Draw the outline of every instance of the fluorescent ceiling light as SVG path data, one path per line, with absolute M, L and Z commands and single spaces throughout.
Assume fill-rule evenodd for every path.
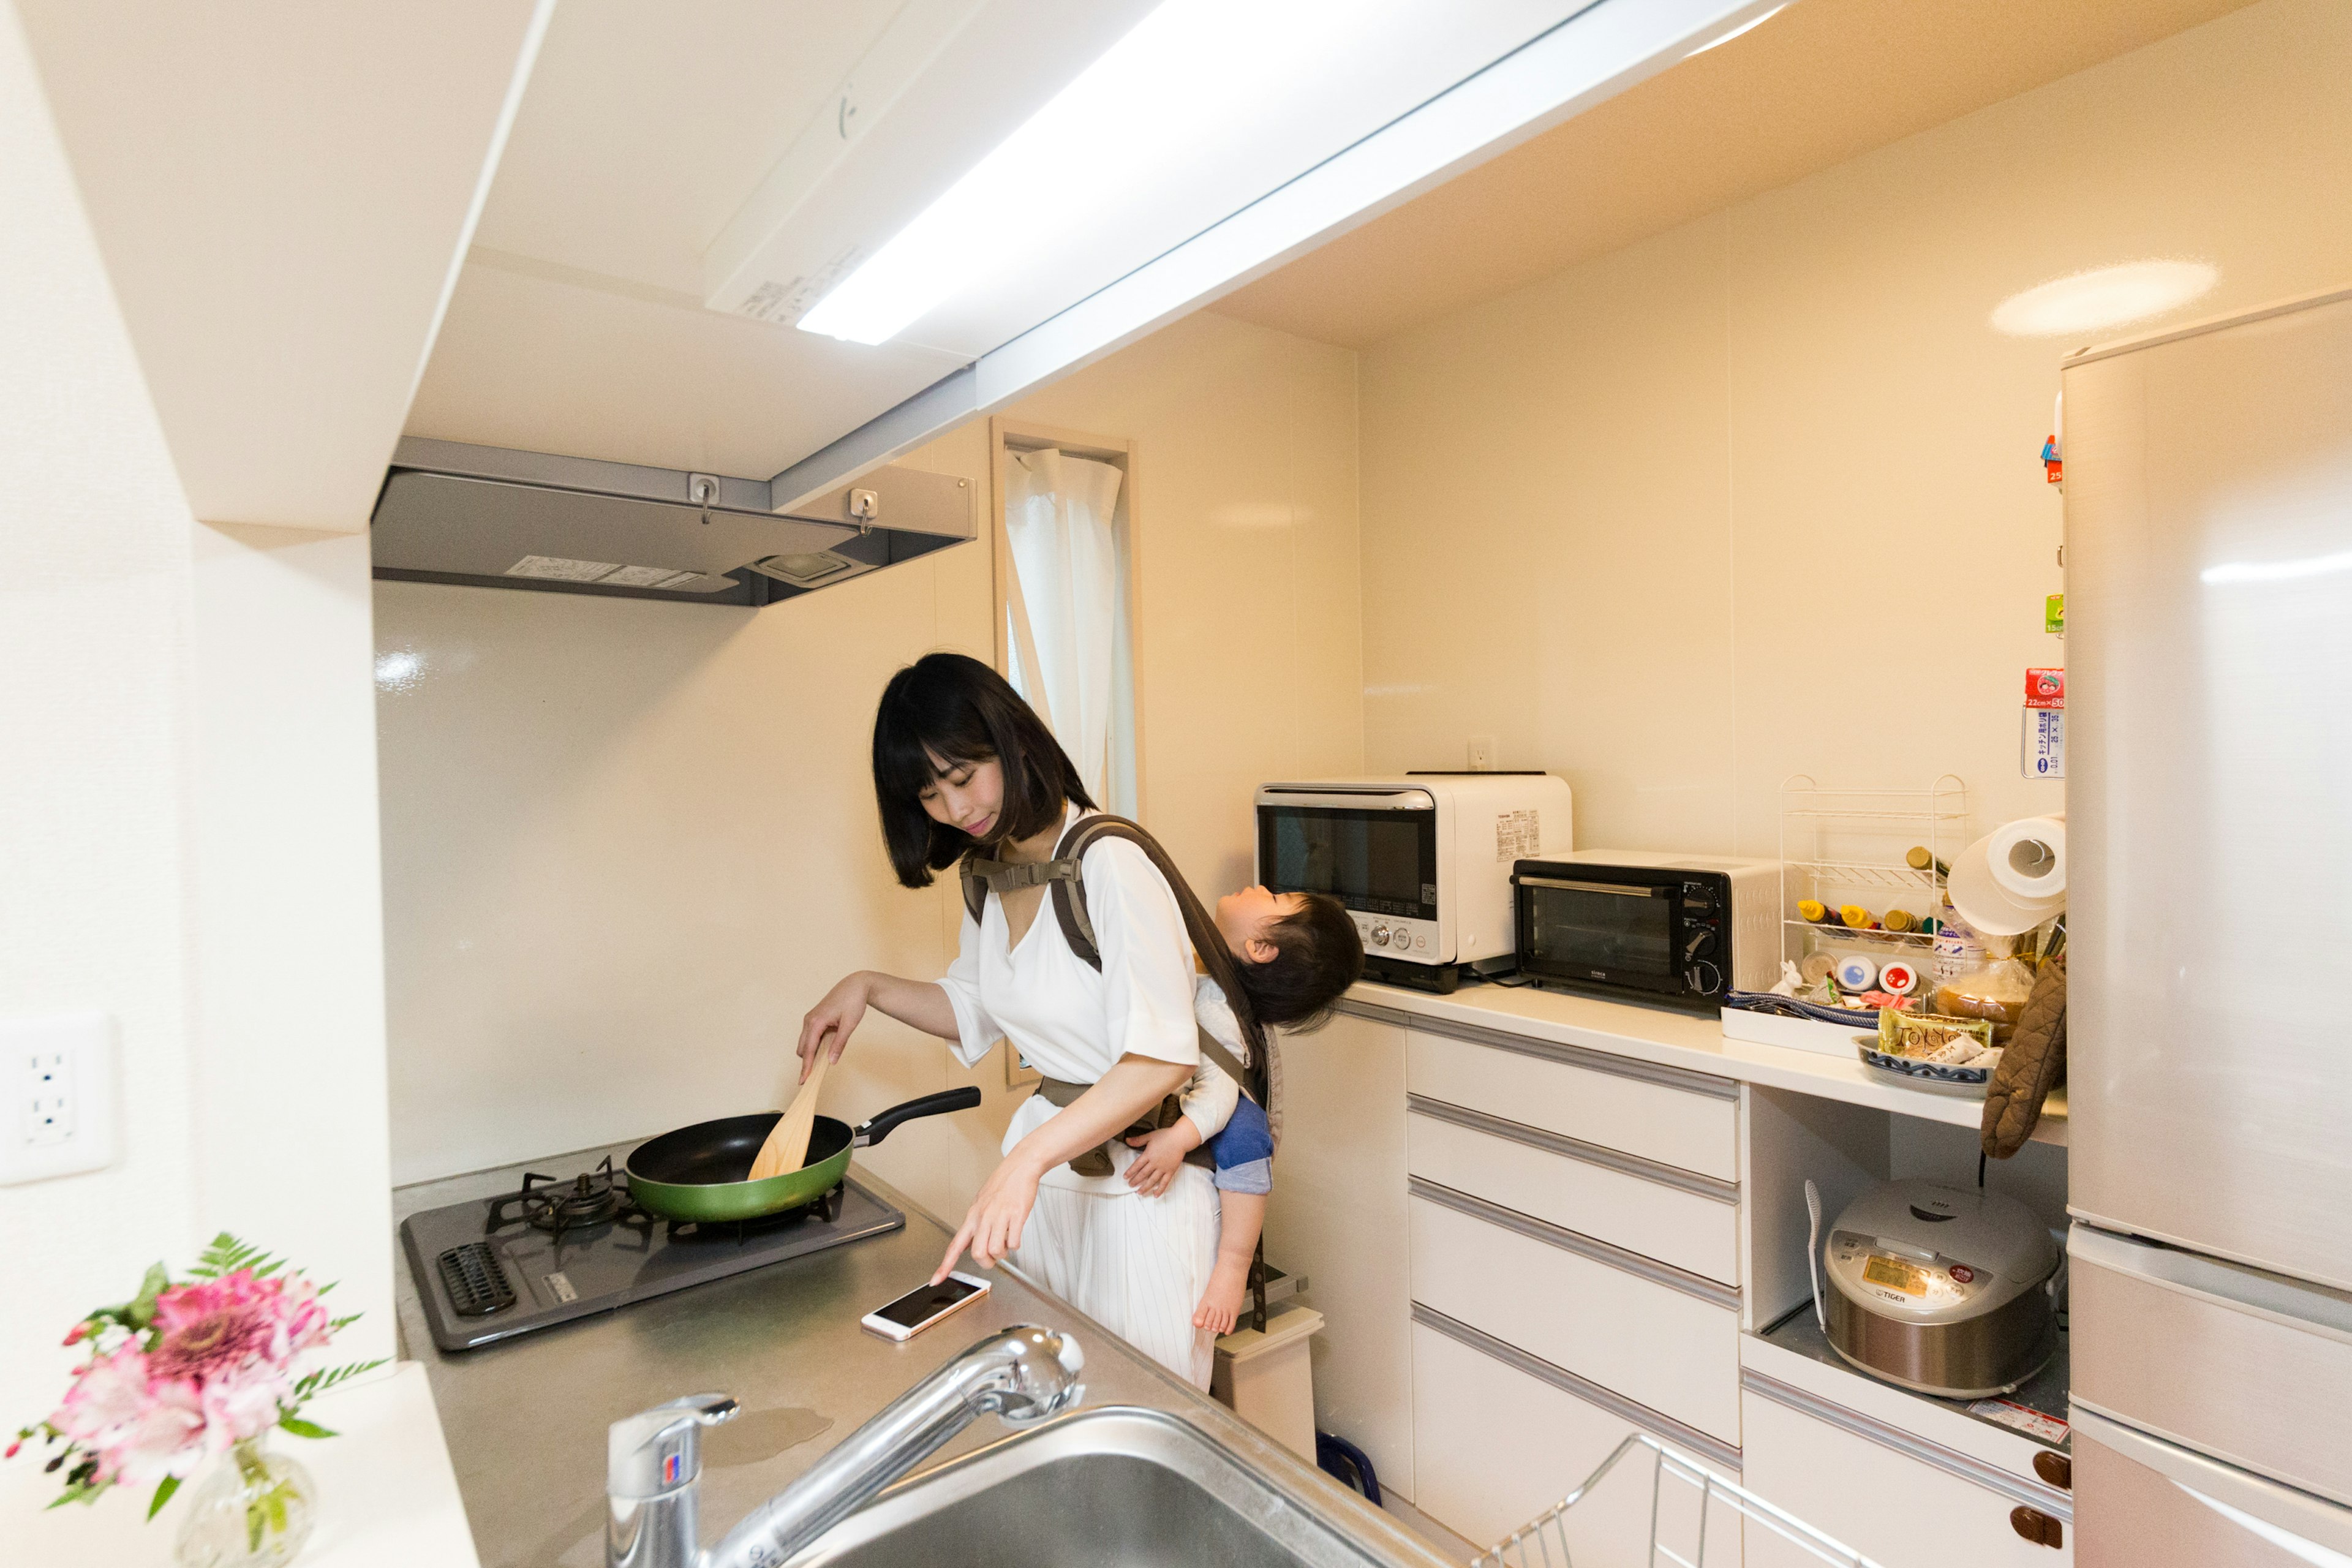
M 2009 297 L 1992 310 L 1990 321 L 1996 330 L 2011 336 L 2063 336 L 2108 328 L 2151 317 L 2187 303 L 2210 291 L 2219 280 L 2218 268 L 2202 261 L 2148 259 L 2090 270 L 2050 281 Z
M 1134 191 L 1180 163 L 1207 126 L 1229 131 L 1329 67 L 1331 40 L 1355 29 L 1385 25 L 1413 7 L 1411 0 L 1166 0 L 799 320 L 802 329 L 870 345 L 889 340 L 954 295 L 980 288 L 1040 256 L 1090 221 L 1089 189 Z
M 1787 7 L 1785 0 L 1783 5 L 1774 6 L 1740 26 L 1692 50 L 1687 58 L 1692 58 L 1729 42 L 1764 24 Z

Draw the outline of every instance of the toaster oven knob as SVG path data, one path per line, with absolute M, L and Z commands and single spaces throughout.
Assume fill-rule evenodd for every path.
M 1385 944 L 1389 935 L 1389 929 L 1384 922 L 1374 925 L 1370 934 L 1370 942 L 1374 945 Z
M 1714 931 L 1701 930 L 1692 935 L 1686 943 L 1685 958 L 1687 963 L 1714 954 L 1717 945 L 1717 939 Z

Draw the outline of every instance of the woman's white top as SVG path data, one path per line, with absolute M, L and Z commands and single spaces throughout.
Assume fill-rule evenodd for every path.
M 1099 973 L 1072 952 L 1045 896 L 1018 946 L 1010 946 L 1002 900 L 991 893 L 979 921 L 962 919 L 959 954 L 940 984 L 955 1012 L 960 1037 L 951 1048 L 966 1067 L 975 1066 L 1001 1037 L 1045 1076 L 1078 1083 L 1096 1083 L 1126 1054 L 1197 1068 L 1200 1060 L 1195 1017 L 1194 954 L 1175 895 L 1143 850 L 1129 839 L 1103 838 L 1085 850 L 1081 870 L 1101 961 Z M 1081 1178 L 1061 1163 L 1044 1177 L 1045 1184 L 1105 1194 L 1129 1193 L 1122 1175 L 1134 1152 L 1115 1142 L 1109 1178 Z M 1016 1110 L 1001 1148 L 1005 1152 L 1057 1112 L 1042 1096 L 1033 1095 Z M 1188 1114 L 1196 1110 L 1195 1094 L 1234 1094 L 1229 1079 L 1197 1073 L 1183 1104 Z M 1195 1124 L 1221 1127 L 1233 1108 L 1200 1104 Z

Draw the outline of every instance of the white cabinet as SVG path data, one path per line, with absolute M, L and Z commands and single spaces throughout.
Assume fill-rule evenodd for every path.
M 1407 1122 L 1409 1173 L 1727 1286 L 1739 1283 L 1737 1186 L 1664 1167 L 1415 1096 Z
M 1482 1029 L 1407 1030 L 1408 1082 L 1411 1092 L 1726 1182 L 1738 1179 L 1738 1085 L 1732 1080 Z
M 1417 1187 L 1410 1206 L 1413 1300 L 1735 1447 L 1739 1442 L 1738 1292 L 1689 1280 L 1668 1283 L 1668 1271 L 1634 1272 L 1640 1259 L 1605 1258 L 1569 1234 L 1497 1211 L 1465 1212 L 1471 1200 Z
M 1410 1500 L 1415 1493 L 1412 1445 L 1410 1291 L 1406 1265 L 1406 1195 L 1404 1030 L 1401 1026 L 1342 1013 L 1319 1030 L 1282 1039 L 1286 1126 L 1264 1239 L 1269 1262 L 1309 1281 L 1305 1300 L 1326 1318 L 1312 1347 L 1317 1426 L 1360 1446 L 1371 1459 L 1382 1481 Z
M 1630 1433 L 1654 1426 L 1643 1424 L 1442 1331 L 1418 1323 L 1413 1330 L 1415 1470 L 1419 1486 L 1414 1505 L 1481 1547 L 1488 1546 L 1561 1500 Z M 1629 1455 L 1568 1517 L 1568 1537 L 1575 1562 L 1607 1568 L 1641 1563 L 1649 1534 L 1649 1509 L 1657 1460 L 1643 1450 Z M 1696 1536 L 1696 1494 L 1669 1482 L 1664 1499 L 1668 1543 L 1690 1557 Z M 1738 1563 L 1739 1521 L 1720 1507 L 1709 1523 L 1705 1568 L 1731 1568 Z M 1723 1472 L 1726 1456 L 1677 1447 L 1688 1458 Z
M 2071 1505 L 2062 1493 L 2016 1478 L 1997 1467 L 1783 1385 L 1760 1393 L 1752 1376 L 1742 1406 L 1744 1484 L 1772 1503 L 1878 1562 L 1906 1568 L 2068 1568 L 2074 1546 Z M 1747 1546 L 1750 1568 L 1818 1568 L 1818 1559 L 1751 1527 Z M 2044 1518 L 2053 1524 L 2062 1542 L 2054 1548 L 2027 1540 L 2011 1518 L 2018 1510 L 2031 1510 L 2030 1528 Z

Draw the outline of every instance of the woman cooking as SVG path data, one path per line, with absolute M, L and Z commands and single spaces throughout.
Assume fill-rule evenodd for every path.
M 798 1047 L 803 1075 L 821 1049 L 836 1059 L 868 1006 L 940 1038 L 970 1068 L 1003 1037 L 1047 1078 L 1091 1086 L 1060 1110 L 1038 1094 L 1018 1107 L 1005 1138 L 1004 1159 L 982 1186 L 940 1267 L 943 1274 L 968 1247 L 980 1268 L 1014 1258 L 1040 1283 L 1197 1386 L 1208 1386 L 1213 1344 L 1192 1319 L 1217 1258 L 1218 1198 L 1206 1171 L 1188 1164 L 1159 1196 L 1142 1196 L 1123 1177 L 1134 1155 L 1118 1135 L 1192 1080 L 1198 1062 L 1193 955 L 1175 895 L 1139 846 L 1110 838 L 1086 849 L 1081 872 L 1102 963 L 1099 973 L 1072 952 L 1055 919 L 1038 917 L 1047 890 L 1033 887 L 988 896 L 981 921 L 964 918 L 958 957 L 938 983 L 864 972 L 846 976 L 806 1016 Z M 886 689 L 876 721 L 872 766 L 887 849 L 900 882 L 919 889 L 977 846 L 1005 864 L 1047 861 L 1068 824 L 1095 808 L 1075 766 L 1034 711 L 989 666 L 961 655 L 936 653 L 898 672 Z M 1078 1175 L 1068 1162 L 1108 1142 L 1113 1169 L 1108 1176 Z

